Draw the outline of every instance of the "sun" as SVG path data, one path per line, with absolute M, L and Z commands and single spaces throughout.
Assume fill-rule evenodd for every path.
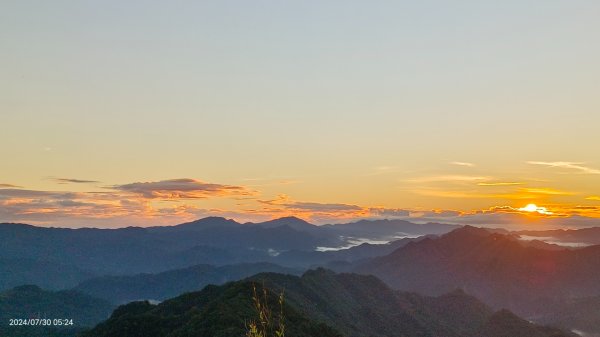
M 546 207 L 540 207 L 535 204 L 529 204 L 524 207 L 517 209 L 520 211 L 526 212 L 543 214 L 548 215 L 552 214 L 552 212 L 548 211 Z

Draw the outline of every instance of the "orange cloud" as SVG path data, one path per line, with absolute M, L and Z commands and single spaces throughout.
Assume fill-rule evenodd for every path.
M 254 195 L 257 193 L 242 186 L 226 185 L 220 184 L 208 183 L 197 180 L 196 179 L 175 179 L 152 182 L 139 182 L 122 185 L 117 185 L 113 187 L 114 189 L 135 194 L 147 199 L 163 199 L 167 200 L 180 199 L 202 199 L 210 197 L 229 196 L 243 196 Z
M 483 182 L 476 184 L 479 186 L 509 186 L 522 185 L 525 183 L 519 182 Z

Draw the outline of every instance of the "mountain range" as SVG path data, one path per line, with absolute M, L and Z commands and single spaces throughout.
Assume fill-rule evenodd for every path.
M 245 323 L 257 318 L 252 308 L 253 287 L 267 289 L 267 302 L 271 308 L 277 308 L 277 295 L 283 292 L 285 301 L 283 308 L 286 336 L 345 336 L 349 337 L 376 336 L 431 337 L 435 336 L 458 337 L 482 336 L 489 337 L 511 336 L 548 337 L 572 336 L 572 334 L 530 323 L 505 310 L 494 313 L 489 307 L 461 291 L 457 291 L 438 297 L 429 297 L 411 293 L 393 291 L 375 277 L 352 274 L 337 274 L 324 269 L 310 270 L 300 277 L 296 276 L 271 273 L 258 274 L 248 279 L 219 286 L 208 286 L 201 291 L 188 293 L 156 305 L 145 302 L 135 302 L 119 307 L 109 319 L 88 332 L 86 337 L 128 336 L 132 337 L 235 336 L 245 335 Z
M 33 285 L 23 285 L 0 293 L 0 336 L 25 337 L 72 336 L 81 331 L 86 327 L 91 327 L 109 317 L 115 306 L 106 301 L 72 290 L 54 292 L 45 290 Z M 31 318 L 72 320 L 73 325 L 55 326 L 32 326 L 28 325 L 16 326 L 9 325 L 11 319 L 29 319 Z
M 84 228 L 78 229 L 56 228 L 44 228 L 21 224 L 0 224 L 0 270 L 10 272 L 0 273 L 0 290 L 24 284 L 37 284 L 48 289 L 63 289 L 72 287 L 89 278 L 107 275 L 130 275 L 140 273 L 156 273 L 203 264 L 219 266 L 231 264 L 259 262 L 269 262 L 296 268 L 307 268 L 313 265 L 321 265 L 335 260 L 352 261 L 362 258 L 388 254 L 392 246 L 376 245 L 337 254 L 332 251 L 318 252 L 318 247 L 344 247 L 359 234 L 364 241 L 379 239 L 385 234 L 391 241 L 403 236 L 417 236 L 423 233 L 437 233 L 454 229 L 454 225 L 417 225 L 404 221 L 374 221 L 363 224 L 373 229 L 376 233 L 370 236 L 364 233 L 357 233 L 353 224 L 316 226 L 297 218 L 289 217 L 261 223 L 240 223 L 222 218 L 211 217 L 180 225 L 163 227 L 104 229 Z
M 439 295 L 459 287 L 495 308 L 507 308 L 524 317 L 543 322 L 559 322 L 549 318 L 557 316 L 557 311 L 574 308 L 562 305 L 560 310 L 558 304 L 600 294 L 600 246 L 593 246 L 577 249 L 546 249 L 534 247 L 527 241 L 520 241 L 513 235 L 500 234 L 484 229 L 467 226 L 436 238 L 429 238 L 416 242 L 412 242 L 388 255 L 374 258 L 360 264 L 354 268 L 355 272 L 376 275 L 395 289 L 417 292 L 430 295 Z M 567 322 L 569 315 L 563 312 L 561 325 L 571 327 L 576 326 Z M 590 332 L 600 332 L 600 324 L 587 324 Z

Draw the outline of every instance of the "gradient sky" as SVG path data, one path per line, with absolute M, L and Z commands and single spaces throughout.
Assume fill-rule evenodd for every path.
M 244 221 L 296 215 L 317 223 L 337 222 L 351 219 L 393 217 L 464 223 L 525 224 L 540 222 L 554 226 L 600 225 L 600 43 L 600 3 L 596 1 L 173 1 L 18 1 L 0 1 L 0 220 L 62 226 L 111 226 L 172 224 L 208 215 L 220 215 Z M 531 212 L 518 209 L 532 203 L 544 208 Z

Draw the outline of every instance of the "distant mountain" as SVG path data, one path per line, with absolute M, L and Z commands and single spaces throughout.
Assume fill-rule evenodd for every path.
M 0 336 L 7 337 L 25 336 L 29 337 L 64 336 L 71 336 L 85 327 L 90 327 L 108 318 L 114 306 L 107 302 L 75 291 L 68 291 L 52 292 L 43 290 L 36 286 L 25 285 L 9 290 L 0 293 Z M 68 319 L 73 321 L 73 325 L 63 327 L 49 326 L 9 326 L 10 319 L 22 319 L 36 318 L 61 319 Z
M 249 264 L 242 264 L 222 266 L 200 265 L 154 274 L 141 274 L 130 276 L 107 276 L 90 279 L 80 284 L 73 289 L 114 303 L 120 304 L 138 300 L 157 300 L 161 301 L 187 292 L 200 290 L 209 284 L 219 285 L 231 281 L 236 281 L 261 272 L 273 272 L 291 274 L 301 274 L 298 270 L 283 267 L 270 263 L 253 263 Z
M 9 289 L 21 285 L 35 283 L 42 288 L 54 290 L 71 288 L 84 280 L 94 276 L 94 274 L 83 270 L 75 266 L 58 262 L 49 262 L 43 259 L 38 260 L 36 259 L 12 258 L 13 259 L 0 258 L 0 290 Z
M 447 233 L 462 226 L 457 225 L 434 223 L 418 224 L 403 220 L 361 220 L 357 222 L 320 226 L 336 234 L 348 237 L 379 239 L 388 239 L 419 236 L 432 234 L 439 235 Z
M 423 237 L 399 239 L 386 244 L 374 244 L 364 243 L 350 248 L 326 251 L 304 251 L 294 250 L 283 252 L 272 259 L 283 265 L 301 268 L 307 268 L 319 266 L 326 266 L 334 263 L 355 262 L 364 259 L 387 255 L 397 249 L 404 246 L 410 242 L 419 241 L 427 237 L 434 237 L 432 236 L 421 236 Z
M 549 239 L 558 243 L 575 244 L 598 245 L 600 244 L 600 227 L 590 227 L 592 228 L 570 229 L 541 230 L 534 231 L 526 230 L 514 232 L 517 234 L 543 238 L 547 240 Z
M 435 239 L 427 239 L 409 244 L 386 256 L 375 258 L 356 268 L 358 272 L 376 275 L 396 289 L 419 292 L 432 295 L 440 294 L 456 288 L 461 288 L 496 308 L 508 308 L 525 317 L 539 317 L 541 313 L 537 302 L 544 299 L 557 299 L 581 297 L 600 294 L 600 245 L 574 250 L 541 249 L 528 246 L 527 242 L 520 241 L 513 236 L 493 233 L 484 229 L 467 226 Z
M 310 254 L 320 247 L 338 247 L 347 246 L 349 242 L 368 242 L 372 239 L 385 237 L 387 241 L 393 241 L 409 233 L 411 237 L 430 232 L 438 233 L 449 230 L 455 226 L 434 224 L 417 225 L 401 221 L 385 221 L 363 222 L 344 225 L 316 226 L 295 217 L 288 217 L 260 223 L 240 224 L 232 220 L 216 217 L 210 217 L 175 226 L 142 228 L 132 227 L 113 229 L 84 228 L 78 229 L 37 227 L 23 224 L 0 224 L 0 290 L 21 284 L 38 284 L 50 289 L 68 288 L 86 278 L 102 275 L 130 275 L 140 273 L 156 273 L 201 264 L 222 265 L 242 263 L 269 262 L 295 267 L 327 264 L 335 254 Z M 359 250 L 348 250 L 339 254 L 341 261 L 355 260 L 354 253 Z M 28 268 L 19 271 L 19 264 L 13 261 L 24 261 Z M 373 256 L 382 247 L 374 247 L 366 256 Z M 47 280 L 42 280 L 39 274 L 48 274 Z
M 292 216 L 288 217 L 284 217 L 260 223 L 249 223 L 254 224 L 260 226 L 264 228 L 273 228 L 283 226 L 289 226 L 289 227 L 299 231 L 311 232 L 319 229 L 319 226 L 316 226 L 302 219 Z
M 256 318 L 251 303 L 253 285 L 269 288 L 270 308 L 278 308 L 275 295 L 284 290 L 285 304 L 284 309 L 286 336 L 335 336 L 360 337 L 364 336 L 413 337 L 471 337 L 482 336 L 489 337 L 504 336 L 499 334 L 481 335 L 481 331 L 495 332 L 494 327 L 503 323 L 507 318 L 500 317 L 479 301 L 459 291 L 437 298 L 421 296 L 413 293 L 401 293 L 393 291 L 375 277 L 352 274 L 336 274 L 328 270 L 318 269 L 306 273 L 301 277 L 269 273 L 257 275 L 243 281 L 228 283 L 222 286 L 208 286 L 200 292 L 188 293 L 155 306 L 145 302 L 135 302 L 118 308 L 109 319 L 87 333 L 87 337 L 121 336 L 126 337 L 199 336 L 244 336 L 245 323 Z M 530 324 L 523 324 L 510 327 L 521 336 L 533 329 L 543 331 L 542 327 Z M 543 334 L 539 337 L 572 336 L 552 329 L 552 333 Z
M 74 270 L 81 270 L 93 275 L 112 274 L 128 274 L 144 272 L 159 272 L 203 263 L 216 264 L 268 261 L 275 252 L 292 249 L 313 251 L 317 246 L 332 244 L 328 239 L 295 230 L 287 226 L 268 228 L 253 226 L 235 225 L 232 221 L 218 218 L 210 219 L 172 227 L 101 229 L 88 229 L 43 228 L 25 225 L 7 224 L 0 224 L 0 256 L 6 260 L 23 260 L 46 261 L 49 269 L 55 266 L 67 266 Z M 25 281 L 37 281 L 31 278 Z
M 189 231 L 201 231 L 206 229 L 219 227 L 222 228 L 229 228 L 242 226 L 240 224 L 233 220 L 220 217 L 207 217 L 190 222 L 181 224 L 175 226 L 161 227 L 154 227 L 155 231 L 156 230 L 162 229 L 166 231 L 176 230 Z
M 600 296 L 591 296 L 591 297 L 568 299 L 547 299 L 539 301 L 537 310 L 538 316 L 534 318 L 538 322 L 545 324 L 551 324 L 566 329 L 579 331 L 585 336 L 600 336 Z
M 574 334 L 566 333 L 558 329 L 554 328 L 536 325 L 520 318 L 507 310 L 501 310 L 490 317 L 487 323 L 477 331 L 477 336 L 490 337 L 539 337 L 550 336 L 554 337 L 565 336 L 577 336 Z

